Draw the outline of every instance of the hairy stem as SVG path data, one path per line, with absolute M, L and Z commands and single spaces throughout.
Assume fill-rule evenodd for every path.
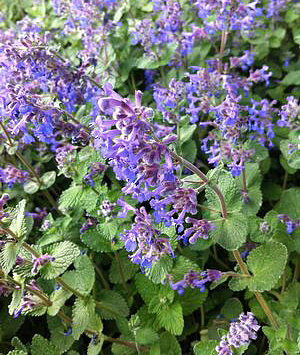
M 275 329 L 279 329 L 279 325 L 271 311 L 269 307 L 261 293 L 257 291 L 254 291 L 255 296 L 260 305 L 265 313 L 270 322 Z M 233 253 L 234 257 L 243 273 L 248 275 L 251 276 L 251 275 L 248 270 L 247 265 L 244 263 L 238 250 L 234 250 Z

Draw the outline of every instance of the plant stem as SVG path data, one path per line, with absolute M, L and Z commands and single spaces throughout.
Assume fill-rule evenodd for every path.
M 275 329 L 279 329 L 279 325 L 278 323 L 274 317 L 271 310 L 270 309 L 261 293 L 257 291 L 254 291 L 255 296 L 257 300 L 263 309 L 270 322 Z M 247 266 L 243 261 L 238 250 L 234 250 L 233 253 L 234 257 L 243 273 L 248 275 L 251 276 L 251 275 L 248 270 Z
M 223 261 L 219 259 L 217 252 L 216 246 L 214 243 L 213 248 L 213 253 L 212 251 L 211 255 L 215 260 L 218 263 L 222 266 L 224 266 L 222 267 L 226 270 L 232 271 L 231 270 Z
M 247 187 L 246 172 L 244 168 L 242 171 L 242 176 L 243 188 L 243 192 L 247 193 Z
M 205 325 L 205 315 L 204 306 L 202 305 L 200 305 L 200 328 L 203 329 Z
M 114 252 L 114 253 L 116 260 L 119 274 L 122 282 L 122 286 L 124 290 L 124 291 L 128 292 L 128 289 L 126 284 L 124 275 L 121 262 L 120 258 L 117 252 Z
M 289 175 L 287 171 L 285 171 L 284 180 L 283 181 L 282 190 L 284 191 L 285 190 L 287 185 L 288 175 Z
M 103 285 L 106 290 L 110 290 L 110 286 L 106 279 L 105 278 L 102 271 L 101 267 L 95 264 L 95 261 L 94 263 L 93 258 L 95 253 L 92 253 L 91 255 L 91 259 L 92 261 L 97 274 L 99 277 Z
M 225 201 L 224 197 L 221 191 L 218 187 L 218 186 L 211 184 L 210 180 L 209 180 L 203 172 L 194 165 L 182 157 L 178 155 L 174 152 L 170 150 L 169 151 L 169 152 L 172 158 L 177 160 L 178 161 L 195 174 L 200 177 L 200 178 L 203 182 L 211 187 L 218 197 L 220 203 L 221 211 L 223 218 L 227 219 L 227 213 Z
M 104 340 L 109 342 L 116 343 L 135 349 L 136 347 L 134 342 L 128 342 L 113 338 L 102 334 L 104 338 Z M 57 314 L 64 322 L 68 324 L 73 325 L 72 319 L 66 315 L 65 316 L 64 312 L 60 310 Z M 97 332 L 89 328 L 87 328 L 83 331 L 87 334 L 93 335 L 97 334 Z M 148 349 L 147 347 L 143 346 L 141 346 L 140 349 L 144 351 L 147 351 Z
M 293 275 L 293 279 L 292 280 L 293 282 L 297 282 L 299 276 L 300 268 L 300 259 L 298 256 L 296 262 L 296 263 Z
M 16 150 L 16 155 L 19 159 L 27 168 L 31 173 L 32 176 L 36 178 L 38 185 L 39 183 L 40 188 L 43 184 L 39 177 L 33 168 L 23 155 L 17 151 Z M 46 197 L 51 205 L 57 210 L 58 210 L 58 207 L 55 201 L 52 196 L 51 196 L 47 190 L 42 190 L 43 193 Z M 2 122 L 0 122 L 0 125 L 3 130 L 4 133 L 8 140 L 10 146 L 13 147 L 13 143 L 9 134 Z

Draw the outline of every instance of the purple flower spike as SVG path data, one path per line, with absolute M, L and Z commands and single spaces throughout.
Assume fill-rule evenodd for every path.
M 206 288 L 205 286 L 207 282 L 217 281 L 221 279 L 222 274 L 223 273 L 217 270 L 209 269 L 207 271 L 201 272 L 196 272 L 192 270 L 188 272 L 188 273 L 184 275 L 183 279 L 177 282 L 176 283 L 172 282 L 172 277 L 170 274 L 168 278 L 170 282 L 170 286 L 172 289 L 177 291 L 180 296 L 184 293 L 184 289 L 188 287 L 194 288 L 198 288 L 201 292 L 205 292 Z
M 216 227 L 212 225 L 212 223 L 204 219 L 200 220 L 195 219 L 195 218 L 188 217 L 184 220 L 188 223 L 192 223 L 192 227 L 186 229 L 184 233 L 179 239 L 183 239 L 183 241 L 186 245 L 189 241 L 189 243 L 194 244 L 200 238 L 204 239 L 208 239 L 208 232 L 214 229 Z
M 239 348 L 243 345 L 249 345 L 251 340 L 255 340 L 257 336 L 256 332 L 258 331 L 260 327 L 254 317 L 252 312 L 247 312 L 247 314 L 241 313 L 239 317 L 239 322 L 232 322 L 230 326 L 228 334 L 222 337 L 220 343 L 216 348 L 218 355 L 222 355 L 233 354 L 231 347 L 232 346 L 235 348 Z

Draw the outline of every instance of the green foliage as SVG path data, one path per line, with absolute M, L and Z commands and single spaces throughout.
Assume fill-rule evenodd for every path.
M 238 188 L 236 181 L 228 171 L 218 169 L 214 169 L 209 172 L 208 178 L 212 181 L 213 184 L 218 185 L 224 197 L 226 206 L 227 208 L 227 212 L 232 212 L 236 213 L 240 211 L 242 207 L 242 201 L 241 194 Z M 207 206 L 215 210 L 220 210 L 220 202 L 218 197 L 212 188 L 208 185 L 205 190 L 207 202 Z
M 80 251 L 77 245 L 69 241 L 63 241 L 65 242 L 56 243 L 46 248 L 47 253 L 55 258 L 55 260 L 50 262 L 43 266 L 40 272 L 43 277 L 47 279 L 52 279 L 58 276 L 64 272 L 76 259 L 80 255 Z
M 209 340 L 207 341 L 201 341 L 196 343 L 193 348 L 195 355 L 214 355 L 216 354 L 216 350 L 215 349 L 219 342 L 215 340 Z
M 153 343 L 159 340 L 159 336 L 158 335 L 153 329 L 149 328 L 139 328 L 136 333 L 135 335 L 135 339 L 137 342 L 138 343 L 142 345 L 148 345 Z
M 40 335 L 39 334 L 35 334 L 32 340 L 31 347 L 31 354 L 34 355 L 48 354 L 51 355 L 60 355 L 60 352 L 58 348 L 48 340 L 44 338 Z
M 78 340 L 81 335 L 84 331 L 89 323 L 90 320 L 93 316 L 95 308 L 95 304 L 94 300 L 90 297 L 88 297 L 85 299 L 76 298 L 72 311 L 72 318 L 74 326 L 72 328 L 72 335 L 76 341 L 77 340 Z
M 61 354 L 65 353 L 66 351 L 70 349 L 75 340 L 72 336 L 68 336 L 64 335 L 64 332 L 67 331 L 67 325 L 61 321 L 58 317 L 54 317 L 48 316 L 47 318 L 47 322 L 50 333 L 50 339 L 51 343 L 55 344 Z
M 126 282 L 132 278 L 136 273 L 138 269 L 138 266 L 132 263 L 128 257 L 127 253 L 123 252 L 119 253 L 119 258 L 114 258 L 112 262 L 109 274 L 109 278 L 112 283 L 122 283 L 124 279 L 125 283 Z M 120 267 L 122 271 L 122 276 L 120 273 Z
M 283 192 L 279 202 L 276 204 L 275 209 L 278 213 L 287 214 L 291 219 L 295 219 L 299 217 L 300 213 L 300 188 L 291 188 Z
M 248 225 L 247 218 L 244 214 L 240 213 L 232 213 L 225 219 L 219 219 L 213 220 L 213 223 L 216 228 L 210 232 L 210 235 L 214 241 L 227 250 L 235 250 L 242 246 L 246 242 L 246 238 L 248 233 Z
M 98 252 L 109 252 L 118 250 L 123 244 L 119 241 L 115 242 L 110 236 L 115 235 L 116 225 L 112 224 L 104 227 L 100 227 L 100 233 L 98 228 L 92 228 L 87 231 L 80 236 L 82 242 L 91 249 Z
M 124 317 L 128 316 L 129 312 L 128 306 L 125 300 L 124 299 L 118 292 L 109 290 L 102 290 L 99 292 L 97 306 L 100 315 L 102 319 L 114 319 L 120 317 Z
M 299 114 L 297 105 L 291 109 L 292 129 L 276 125 L 287 96 L 300 94 L 300 63 L 296 55 L 300 42 L 300 5 L 289 0 L 269 19 L 266 14 L 270 1 L 264 0 L 258 5 L 264 14 L 250 31 L 217 30 L 208 40 L 205 25 L 214 25 L 216 18 L 213 9 L 207 19 L 199 19 L 197 5 L 187 0 L 180 1 L 179 32 L 172 29 L 172 36 L 159 46 L 153 40 L 152 25 L 158 30 L 161 10 L 155 11 L 153 1 L 136 0 L 105 4 L 95 17 L 92 1 L 85 9 L 84 21 L 76 19 L 77 13 L 70 14 L 74 0 L 54 12 L 52 1 L 0 0 L 1 72 L 6 68 L 6 57 L 11 55 L 16 65 L 16 75 L 11 78 L 16 96 L 5 94 L 10 88 L 1 84 L 1 109 L 13 111 L 2 116 L 0 149 L 1 157 L 0 176 L 2 192 L 9 192 L 10 198 L 5 206 L 0 205 L 1 239 L 0 264 L 1 271 L 0 291 L 3 295 L 0 330 L 1 351 L 11 355 L 94 355 L 103 354 L 178 355 L 182 354 L 215 355 L 220 336 L 226 334 L 229 322 L 245 309 L 253 312 L 263 330 L 251 345 L 232 350 L 233 354 L 296 355 L 300 353 L 300 300 L 299 274 L 300 228 L 288 235 L 285 223 L 279 222 L 278 213 L 287 214 L 295 223 L 300 217 L 300 195 L 298 186 L 300 163 Z M 123 220 L 118 218 L 119 206 L 107 217 L 102 209 L 104 200 L 114 203 L 125 194 L 123 187 L 131 184 L 132 191 L 159 161 L 160 155 L 164 155 L 157 180 L 160 184 L 140 185 L 154 195 L 153 199 L 136 201 L 129 195 L 124 199 L 137 209 L 143 205 L 156 221 L 165 208 L 171 215 L 175 200 L 171 202 L 172 175 L 161 176 L 169 166 L 166 150 L 161 148 L 169 138 L 168 129 L 178 138 L 166 146 L 206 173 L 210 182 L 205 183 L 179 160 L 172 158 L 180 188 L 192 188 L 197 192 L 197 212 L 185 214 L 182 225 L 165 226 L 163 222 L 155 225 L 163 238 L 168 238 L 176 257 L 163 256 L 149 268 L 142 269 L 128 257 L 143 250 L 125 250 L 121 235 L 130 229 L 135 217 L 132 212 Z M 126 131 L 126 113 L 138 90 L 143 91 L 143 105 L 155 113 L 150 117 L 142 107 L 135 107 L 132 117 L 134 123 L 142 117 L 159 133 L 155 139 L 150 131 L 143 147 L 137 145 L 105 160 L 100 154 L 105 150 L 104 130 L 99 121 L 125 119 L 110 128 Z M 207 283 L 205 293 L 192 284 L 181 294 L 171 288 L 169 282 L 188 282 L 186 274 L 190 271 L 202 272 L 209 268 L 222 270 L 222 280 Z M 216 228 L 209 233 L 208 241 L 200 238 L 195 244 L 186 245 L 178 238 L 187 227 L 187 216 L 210 221 Z M 132 35 L 144 18 L 150 18 L 144 32 L 150 31 L 152 56 L 145 53 L 143 41 L 133 46 Z M 116 110 L 113 115 L 97 111 L 97 99 L 110 94 L 108 89 L 101 89 L 109 81 L 120 96 L 115 95 L 112 105 Z M 28 172 L 30 177 L 23 183 L 6 184 L 3 171 L 7 164 Z M 33 131 L 35 142 L 26 144 L 26 130 L 43 131 L 53 123 L 55 137 L 51 144 L 41 142 Z M 242 256 L 251 277 L 240 277 L 232 273 L 242 273 L 231 252 L 253 247 L 248 256 Z M 40 255 L 49 254 L 56 259 L 39 267 L 38 275 L 32 275 L 33 260 L 29 246 Z M 271 323 L 253 293 L 261 292 L 279 325 L 278 329 L 262 325 Z M 168 90 L 167 119 L 153 98 L 156 87 Z M 60 58 L 61 68 L 65 72 L 55 84 L 44 81 L 44 72 L 54 78 L 60 68 L 55 68 L 54 59 Z M 273 72 L 268 85 L 259 80 L 257 71 L 265 65 Z M 11 317 L 24 301 L 32 297 L 39 304 L 24 309 L 18 318 Z M 239 61 L 248 50 L 254 53 L 254 63 L 235 66 L 232 59 Z M 74 146 L 59 168 L 57 147 Z M 92 176 L 94 184 L 90 185 L 85 176 L 92 172 L 95 163 L 103 163 L 106 170 Z M 187 96 L 170 85 L 171 80 L 191 85 Z M 23 70 L 30 71 L 30 62 L 36 64 L 34 81 L 18 76 Z M 36 206 L 49 212 L 44 221 L 26 215 L 37 212 Z M 14 46 L 15 32 L 28 34 L 21 48 Z M 231 162 L 245 166 L 240 176 L 232 177 Z M 41 71 L 34 57 L 42 53 L 49 56 Z M 97 38 L 95 43 L 89 39 L 82 26 L 90 26 Z M 30 57 L 21 58 L 35 30 Z M 145 230 L 139 229 L 135 236 L 139 242 L 149 232 L 146 220 Z M 130 162 L 124 171 L 119 159 L 128 153 Z M 238 118 L 233 125 L 224 119 L 236 110 Z M 236 107 L 222 107 L 225 99 L 236 99 Z M 251 111 L 252 100 L 258 102 L 256 123 Z M 198 121 L 191 123 L 190 102 L 198 116 Z M 160 252 L 153 243 L 148 254 L 155 258 Z M 47 121 L 36 113 L 36 109 L 52 114 Z M 118 169 L 128 177 L 132 173 L 132 178 L 120 180 L 115 176 Z M 79 233 L 83 223 L 95 223 L 85 233 Z M 162 197 L 156 192 L 161 186 L 170 188 Z M 145 159 L 143 165 L 134 166 L 139 154 Z M 41 291 L 28 292 L 36 280 Z M 221 212 L 220 194 L 224 197 L 226 213 Z M 45 48 L 36 39 L 47 34 Z M 269 111 L 266 100 L 278 100 Z M 185 47 L 193 37 L 193 51 Z M 150 146 L 157 149 L 158 155 L 153 158 Z M 163 13 L 167 27 L 170 12 Z M 184 207 L 179 206 L 174 215 L 174 220 Z M 158 202 L 162 206 L 153 213 L 153 206 Z M 32 85 L 35 90 L 31 96 L 26 93 Z M 206 71 L 213 63 L 217 63 L 215 70 Z M 21 113 L 26 105 L 33 112 Z M 239 75 L 241 87 L 234 86 Z M 153 77 L 153 85 L 148 82 L 148 75 Z M 6 45 L 12 46 L 8 54 L 5 50 Z M 203 149 L 206 144 L 210 153 L 206 154 Z M 276 133 L 272 139 L 271 125 Z M 210 169 L 215 158 L 215 169 Z M 71 327 L 72 335 L 65 334 Z M 45 88 L 37 89 L 41 82 Z M 111 163 L 116 157 L 117 165 Z
M 76 259 L 74 263 L 75 270 L 65 272 L 62 276 L 62 280 L 69 285 L 74 289 L 84 295 L 88 295 L 92 289 L 95 279 L 95 273 L 93 265 L 90 260 L 86 255 L 82 255 Z
M 300 131 L 293 131 L 289 133 L 289 135 L 288 139 L 280 141 L 280 148 L 282 153 L 285 158 L 289 168 L 294 169 L 300 169 L 300 151 L 299 147 L 300 141 Z M 291 149 L 291 145 L 294 146 L 294 149 Z
M 262 194 L 260 188 L 262 178 L 260 172 L 258 163 L 246 163 L 245 166 L 245 170 L 240 176 L 236 178 L 238 187 L 240 191 L 244 191 L 243 176 L 245 174 L 246 186 L 246 191 L 248 195 L 247 201 L 243 203 L 242 210 L 243 214 L 251 216 L 256 215 L 260 208 L 262 204 Z
M 283 272 L 287 261 L 287 248 L 283 244 L 276 242 L 271 241 L 251 251 L 247 259 L 247 263 L 249 270 L 253 273 L 253 277 L 248 280 L 248 286 L 251 291 L 257 291 L 261 292 L 270 290 L 273 288 Z
M 148 269 L 145 270 L 145 273 L 150 280 L 155 283 L 161 283 L 165 280 L 166 276 L 170 271 L 172 267 L 173 263 L 171 256 L 165 255 L 157 262 L 153 263 L 152 267 Z
M 42 186 L 39 188 L 42 190 L 47 189 L 52 186 L 55 182 L 56 178 L 56 172 L 54 171 L 51 171 L 44 173 L 41 177 Z
M 230 298 L 226 300 L 226 301 L 220 312 L 224 317 L 230 321 L 231 320 L 237 318 L 243 312 L 243 308 L 242 304 L 239 299 L 235 298 Z
M 164 327 L 164 328 L 172 334 L 176 335 L 180 335 L 182 333 L 184 324 L 182 309 L 182 307 L 179 302 L 176 302 L 168 306 L 167 304 L 161 306 L 161 307 L 157 313 L 157 318 L 160 326 Z
M 64 190 L 60 197 L 59 202 L 59 208 L 61 209 L 65 209 L 74 207 L 78 205 L 83 192 L 82 186 L 74 185 L 68 188 L 69 189 Z
M 169 45 L 168 45 L 162 57 L 156 60 L 148 56 L 145 56 L 139 59 L 136 64 L 137 68 L 144 69 L 155 69 L 161 67 L 165 65 L 169 62 L 175 51 L 177 46 L 177 44 L 173 43 Z

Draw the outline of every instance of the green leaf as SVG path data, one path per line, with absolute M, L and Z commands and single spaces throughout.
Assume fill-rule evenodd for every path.
M 21 247 L 21 243 L 6 242 L 8 243 L 5 243 L 1 251 L 0 256 L 0 262 L 1 268 L 5 274 L 8 274 L 11 270 L 15 264 L 17 255 Z
M 293 85 L 300 85 L 300 70 L 295 70 L 297 71 L 292 71 L 287 74 L 283 79 L 281 82 L 281 84 L 286 86 Z
M 98 355 L 100 352 L 102 348 L 104 340 L 104 338 L 102 335 L 99 340 L 97 337 L 97 340 L 93 341 L 90 342 L 88 346 L 87 353 L 87 355 Z
M 134 348 L 130 348 L 121 344 L 114 343 L 111 349 L 113 354 L 118 355 L 131 355 L 136 354 L 136 349 Z M 131 338 L 126 336 L 121 336 L 118 340 L 127 342 L 131 342 L 134 340 Z
M 300 44 L 300 28 L 299 30 L 298 26 L 294 26 L 293 29 L 293 38 L 295 42 L 295 43 Z M 296 13 L 299 11 L 294 11 L 294 13 Z
M 58 290 L 54 290 L 50 296 L 50 300 L 52 303 L 52 305 L 47 308 L 47 312 L 50 316 L 54 316 L 58 313 L 61 308 L 69 298 L 73 295 L 72 292 L 71 292 L 60 287 Z
M 54 171 L 50 171 L 45 173 L 41 176 L 41 179 L 42 185 L 40 189 L 42 190 L 47 189 L 54 184 L 54 183 L 56 179 L 56 172 Z
M 156 316 L 160 326 L 164 327 L 169 332 L 174 335 L 181 335 L 181 334 L 183 330 L 184 322 L 183 318 L 182 307 L 179 302 L 176 302 L 170 305 L 164 305 L 159 311 Z
M 182 144 L 188 141 L 192 136 L 197 127 L 197 125 L 195 124 L 189 124 L 185 126 L 180 128 L 180 143 Z
M 22 298 L 23 292 L 23 287 L 19 288 L 21 289 L 14 290 L 12 294 L 12 298 L 11 302 L 9 306 L 9 313 L 11 316 L 14 312 L 16 308 L 17 309 L 20 304 Z
M 159 284 L 163 281 L 165 280 L 166 276 L 170 271 L 172 267 L 173 263 L 173 261 L 171 257 L 167 255 L 165 255 L 157 262 L 153 263 L 152 267 L 151 268 L 147 268 L 145 271 L 146 276 L 152 281 Z
M 111 240 L 118 235 L 118 223 L 114 220 L 110 221 L 112 222 L 101 223 L 96 226 L 97 231 L 99 232 L 98 237 L 98 238 L 102 238 L 102 237 L 108 240 Z
M 260 188 L 261 182 L 262 180 L 258 163 L 245 163 L 245 169 L 244 173 L 246 177 L 246 191 L 248 194 L 248 201 L 243 203 L 242 210 L 243 214 L 250 216 L 252 215 L 256 215 L 260 208 L 262 203 L 262 194 Z M 244 191 L 243 175 L 236 178 L 237 185 L 240 191 Z
M 109 290 L 101 290 L 97 299 L 98 300 L 97 304 L 97 308 L 102 319 L 114 319 L 120 317 L 127 317 L 129 313 L 129 309 L 124 299 L 118 292 Z
M 34 355 L 39 355 L 43 354 L 52 355 L 60 355 L 61 353 L 57 347 L 39 334 L 35 334 L 32 340 L 31 349 L 31 354 Z
M 139 269 L 137 265 L 132 263 L 128 257 L 128 256 L 126 252 L 123 252 L 119 253 L 119 260 L 121 265 L 119 266 L 118 259 L 116 258 L 113 259 L 112 262 L 109 274 L 109 278 L 112 283 L 117 283 L 121 284 L 123 281 L 123 279 L 120 274 L 119 269 L 120 266 L 121 267 L 123 272 L 122 271 L 122 276 L 124 277 L 124 281 L 126 282 L 132 278 L 136 273 Z
M 47 318 L 47 322 L 50 333 L 50 339 L 52 344 L 56 345 L 60 352 L 60 354 L 64 353 L 66 351 L 71 347 L 75 340 L 72 336 L 67 336 L 63 333 L 67 330 L 68 326 L 64 323 L 62 322 L 60 318 L 56 317 L 48 316 Z
M 300 169 L 300 131 L 296 131 L 295 133 L 294 131 L 289 133 L 289 139 L 282 140 L 280 143 L 280 148 L 283 155 L 284 156 L 289 167 L 293 169 Z M 293 145 L 295 149 L 291 151 L 291 145 Z
M 153 329 L 149 328 L 140 328 L 136 331 L 135 338 L 136 342 L 142 345 L 148 345 L 154 343 L 159 340 L 159 336 L 158 335 Z
M 241 210 L 242 206 L 242 201 L 241 194 L 238 188 L 235 180 L 232 176 L 230 172 L 224 170 L 218 171 L 215 175 L 211 176 L 217 170 L 213 169 L 208 176 L 209 180 L 210 178 L 214 184 L 218 186 L 222 193 L 224 197 L 227 210 L 227 212 L 237 212 Z M 209 207 L 215 210 L 220 211 L 220 201 L 218 197 L 212 188 L 208 185 L 205 190 L 205 194 L 207 199 L 208 208 Z
M 251 251 L 247 259 L 247 264 L 250 271 L 252 272 L 253 276 L 252 278 L 248 279 L 248 286 L 251 291 L 257 291 L 261 292 L 271 290 L 275 285 L 279 279 L 283 272 L 287 261 L 287 248 L 283 244 L 276 242 L 270 241 L 263 245 L 262 245 Z
M 159 292 L 153 297 L 149 303 L 148 308 L 149 312 L 152 313 L 159 313 L 162 307 L 168 306 L 172 304 L 174 300 L 175 292 L 170 287 L 166 287 L 160 286 Z
M 72 186 L 70 187 L 64 191 L 60 197 L 59 202 L 59 208 L 61 209 L 65 209 L 69 208 L 74 207 L 79 204 L 83 191 L 83 190 L 82 186 Z
M 28 353 L 24 351 L 20 350 L 14 350 L 10 351 L 6 354 L 9 355 L 27 355 Z
M 95 273 L 93 265 L 89 258 L 85 255 L 82 255 L 76 259 L 74 263 L 76 270 L 68 271 L 62 276 L 63 281 L 72 286 L 72 288 L 84 295 L 88 295 L 92 289 L 94 284 L 95 278 Z
M 235 250 L 242 246 L 246 241 L 248 230 L 248 225 L 246 216 L 240 213 L 232 214 L 228 215 L 226 219 L 213 220 L 212 223 L 216 228 L 210 232 L 210 235 L 214 241 L 219 244 L 225 249 L 230 251 Z
M 16 350 L 24 351 L 27 355 L 27 350 L 25 345 L 23 344 L 19 338 L 15 336 L 15 337 L 12 338 L 11 343 L 11 344 L 15 349 Z
M 121 248 L 122 246 L 122 242 L 120 241 L 115 242 L 114 240 L 111 241 L 107 239 L 102 235 L 99 232 L 96 228 L 91 228 L 91 229 L 80 235 L 80 237 L 81 241 L 91 249 L 98 252 L 110 252 L 115 251 Z
M 219 342 L 216 340 L 204 340 L 206 341 L 201 341 L 196 343 L 193 348 L 195 355 L 216 355 L 216 350 L 214 349 L 218 346 Z
M 21 200 L 18 204 L 12 213 L 16 216 L 15 217 L 12 221 L 10 226 L 10 230 L 16 234 L 18 238 L 19 239 L 23 238 L 27 231 L 27 226 L 25 218 L 25 212 L 26 200 Z
M 40 186 L 37 182 L 30 180 L 29 180 L 25 182 L 23 186 L 24 191 L 28 194 L 33 194 L 37 192 L 39 190 Z
M 175 336 L 167 332 L 165 332 L 160 335 L 160 341 L 161 355 L 180 355 L 182 354 L 180 345 Z
M 224 317 L 230 321 L 231 320 L 238 317 L 243 311 L 243 306 L 239 299 L 235 298 L 229 298 L 225 303 L 220 312 Z
M 187 140 L 182 146 L 182 154 L 185 159 L 192 163 L 195 161 L 197 154 L 197 146 L 194 140 Z
M 184 294 L 180 296 L 176 296 L 179 298 L 181 306 L 182 306 L 183 314 L 185 316 L 192 314 L 195 311 L 200 308 L 200 307 L 205 301 L 208 295 L 208 291 L 206 289 L 205 292 L 201 292 L 197 289 L 196 289 L 189 288 L 185 289 Z
M 69 241 L 66 241 L 57 243 L 51 245 L 46 248 L 47 253 L 55 258 L 55 260 L 44 265 L 40 270 L 41 276 L 47 279 L 52 279 L 58 276 L 64 272 L 74 261 L 80 255 L 80 251 L 77 245 Z
M 283 214 L 287 214 L 290 218 L 294 220 L 300 217 L 300 188 L 296 187 L 293 187 L 283 192 L 279 202 L 276 204 L 274 209 L 279 213 Z
M 173 42 L 172 44 L 168 45 L 166 49 L 163 51 L 163 55 L 158 60 L 154 60 L 149 56 L 145 56 L 137 60 L 136 67 L 142 69 L 155 69 L 165 65 L 168 64 L 172 57 L 177 47 L 177 43 Z
M 72 311 L 72 318 L 73 324 L 72 331 L 72 335 L 75 340 L 78 340 L 79 338 L 86 328 L 90 320 L 93 316 L 95 311 L 95 303 L 93 299 L 94 298 L 89 297 L 85 299 L 83 299 L 77 298 L 74 304 Z
M 289 166 L 287 159 L 286 160 L 285 155 L 281 154 L 283 155 L 280 155 L 280 163 L 284 170 L 289 174 L 293 174 L 298 170 L 296 169 L 295 169 Z M 282 140 L 281 143 L 283 142 Z
M 145 303 L 148 305 L 152 299 L 153 298 L 158 294 L 160 287 L 148 279 L 145 275 L 141 274 L 137 274 L 135 278 L 135 283 L 138 291 Z

